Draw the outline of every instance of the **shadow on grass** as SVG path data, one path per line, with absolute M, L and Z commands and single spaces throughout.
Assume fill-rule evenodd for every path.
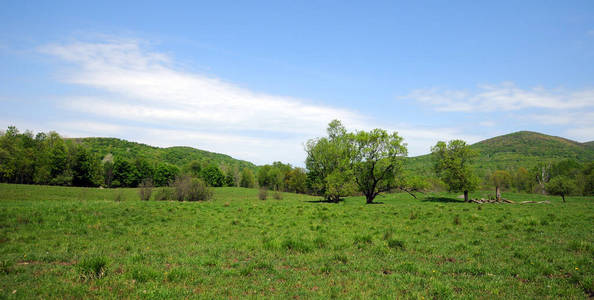
M 422 202 L 432 202 L 451 203 L 465 203 L 464 200 L 454 199 L 456 198 L 437 197 L 428 197 L 424 199 L 423 198 Z
M 335 201 L 323 199 L 319 200 L 309 200 L 304 202 L 313 203 L 326 203 L 337 204 L 341 202 L 344 202 L 344 199 L 340 199 L 339 201 Z

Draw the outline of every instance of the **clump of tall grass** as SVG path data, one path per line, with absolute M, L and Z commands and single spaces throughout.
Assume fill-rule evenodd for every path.
M 121 202 L 123 199 L 123 192 L 122 190 L 118 190 L 115 192 L 114 201 L 117 202 Z
M 80 278 L 83 280 L 89 280 L 101 278 L 105 276 L 107 271 L 107 258 L 100 256 L 96 257 L 92 257 L 83 259 L 77 266 L 79 273 Z

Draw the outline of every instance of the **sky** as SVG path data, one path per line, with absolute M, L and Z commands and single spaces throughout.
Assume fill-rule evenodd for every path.
M 225 154 L 261 165 L 278 161 L 304 166 L 306 140 L 324 136 L 327 123 L 339 118 L 349 130 L 385 129 L 398 132 L 407 142 L 409 156 L 425 155 L 438 140 L 463 139 L 470 143 L 521 130 L 530 130 L 584 142 L 594 140 L 594 1 L 186 1 L 3 1 L 0 9 L 0 129 L 12 125 L 37 132 L 54 130 L 67 137 L 116 137 L 157 146 L 188 146 Z

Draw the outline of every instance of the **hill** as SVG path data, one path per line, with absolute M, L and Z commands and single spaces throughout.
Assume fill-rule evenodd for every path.
M 256 167 L 253 163 L 241 160 L 235 159 L 228 155 L 201 150 L 190 147 L 181 147 L 181 146 L 162 148 L 115 138 L 89 137 L 84 138 L 71 138 L 67 140 L 84 145 L 92 152 L 102 158 L 111 153 L 115 157 L 119 157 L 129 159 L 134 159 L 138 157 L 144 158 L 150 161 L 166 162 L 181 167 L 194 160 L 209 163 L 214 163 L 218 165 L 236 166 L 240 169 L 246 168 L 255 169 Z
M 535 132 L 525 131 L 521 131 L 488 139 L 471 145 L 471 147 L 479 152 L 479 156 L 475 161 L 474 165 L 479 175 L 483 176 L 489 174 L 494 170 L 499 169 L 507 170 L 516 168 L 521 166 L 529 169 L 542 162 L 553 162 L 565 159 L 571 159 L 581 162 L 594 161 L 594 142 L 582 143 L 559 137 L 547 135 Z M 424 155 L 410 158 L 409 159 L 408 170 L 418 174 L 430 174 L 432 165 L 430 155 Z

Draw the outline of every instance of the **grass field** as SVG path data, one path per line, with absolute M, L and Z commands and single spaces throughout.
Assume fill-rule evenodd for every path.
M 139 201 L 136 189 L 113 190 L 0 184 L 0 298 L 179 298 L 183 297 L 198 298 L 420 298 L 586 298 L 594 296 L 594 198 L 569 197 L 564 204 L 559 197 L 505 193 L 504 197 L 514 200 L 550 200 L 552 204 L 465 204 L 453 194 L 430 194 L 414 199 L 406 194 L 395 194 L 378 197 L 379 205 L 365 205 L 363 197 L 352 197 L 339 204 L 317 203 L 317 197 L 284 193 L 282 200 L 259 200 L 256 189 L 217 188 L 213 201 L 186 203 L 177 202 Z M 123 201 L 113 201 L 119 193 Z

